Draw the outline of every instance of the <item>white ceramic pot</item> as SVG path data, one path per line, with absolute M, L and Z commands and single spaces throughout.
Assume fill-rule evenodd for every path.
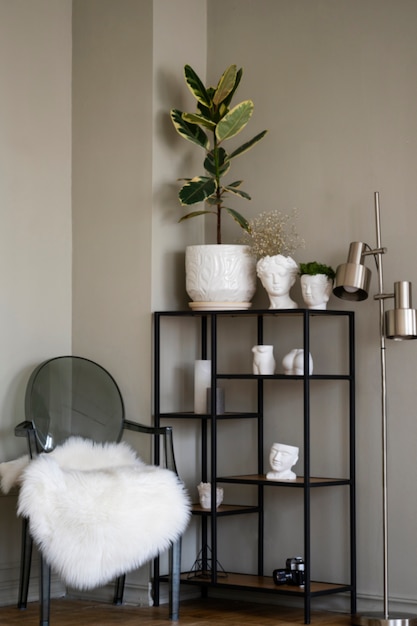
M 282 364 L 283 368 L 286 375 L 304 375 L 304 349 L 292 349 L 288 354 L 283 357 Z M 309 354 L 309 374 L 312 375 L 313 373 L 313 360 L 310 352 Z
M 302 295 L 304 302 L 309 309 L 326 309 L 328 301 L 332 292 L 333 282 L 327 275 L 323 274 L 309 275 L 303 274 L 300 279 Z
M 275 372 L 276 363 L 273 352 L 273 345 L 256 345 L 252 347 L 253 359 L 253 374 L 258 375 L 273 375 Z
M 250 302 L 256 290 L 256 260 L 250 253 L 250 246 L 240 245 L 218 244 L 200 245 L 187 246 L 185 258 L 186 280 L 186 290 L 192 301 L 190 307 L 197 310 L 236 309 L 246 309 L 250 307 Z
M 209 510 L 211 507 L 211 483 L 205 483 L 201 482 L 197 487 L 199 495 L 200 504 L 203 509 Z M 224 489 L 217 487 L 216 490 L 216 509 L 220 506 L 223 501 L 224 495 Z
M 268 295 L 270 302 L 270 309 L 293 309 L 298 308 L 298 304 L 290 297 L 290 291 L 296 280 L 298 273 L 298 266 L 293 258 L 278 254 L 278 255 L 262 257 L 257 263 L 257 274 L 261 281 Z

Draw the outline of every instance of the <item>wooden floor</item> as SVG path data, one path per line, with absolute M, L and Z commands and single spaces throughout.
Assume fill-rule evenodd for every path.
M 180 621 L 172 623 L 168 618 L 168 610 L 166 605 L 158 607 L 140 607 L 124 606 L 118 607 L 107 604 L 75 601 L 64 599 L 52 601 L 50 626 L 118 626 L 167 626 L 175 624 L 191 626 L 291 626 L 304 623 L 303 610 L 266 605 L 264 604 L 213 599 L 201 599 L 181 602 Z M 39 626 L 39 607 L 37 603 L 31 603 L 25 611 L 20 611 L 14 606 L 0 608 L 0 626 Z M 340 626 L 350 624 L 350 615 L 312 612 L 311 624 L 317 626 Z

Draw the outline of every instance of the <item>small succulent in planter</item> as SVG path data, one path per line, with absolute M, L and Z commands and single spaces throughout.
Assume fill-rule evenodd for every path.
M 241 80 L 243 70 L 231 65 L 223 73 L 216 87 L 205 87 L 197 74 L 189 65 L 185 65 L 184 72 L 186 84 L 197 101 L 197 112 L 188 113 L 175 109 L 171 109 L 171 118 L 176 131 L 184 138 L 205 150 L 203 166 L 206 174 L 184 179 L 185 183 L 178 193 L 181 204 L 186 206 L 205 202 L 208 208 L 194 211 L 183 216 L 180 221 L 201 215 L 214 214 L 217 220 L 217 244 L 222 243 L 222 212 L 229 214 L 244 230 L 248 231 L 249 227 L 248 221 L 237 211 L 223 204 L 225 196 L 231 195 L 250 200 L 249 194 L 241 189 L 242 179 L 225 184 L 222 179 L 229 171 L 233 159 L 249 150 L 265 136 L 266 129 L 228 154 L 224 147 L 225 141 L 231 139 L 244 129 L 252 116 L 254 105 L 251 100 L 245 100 L 231 108 L 231 102 Z M 207 133 L 211 134 L 210 140 Z
M 326 309 L 332 291 L 333 283 L 335 276 L 335 271 L 331 266 L 314 261 L 306 263 L 300 263 L 299 270 L 303 300 L 309 309 Z
M 333 281 L 335 277 L 335 270 L 331 266 L 313 261 L 314 262 L 302 263 L 299 264 L 300 271 L 299 272 L 300 276 L 305 275 L 310 275 L 312 276 L 320 274 L 327 276 L 331 280 Z

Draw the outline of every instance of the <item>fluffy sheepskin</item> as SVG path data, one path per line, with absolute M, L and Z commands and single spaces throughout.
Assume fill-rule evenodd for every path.
M 68 585 L 82 590 L 102 585 L 122 574 L 137 568 L 163 551 L 184 532 L 190 517 L 190 502 L 184 487 L 174 472 L 143 463 L 127 444 L 98 444 L 79 438 L 72 438 L 51 453 L 41 455 L 29 464 L 23 472 L 18 503 L 18 513 L 29 518 L 32 536 L 41 549 L 46 560 Z
M 0 463 L 0 488 L 6 495 L 10 490 L 10 489 L 21 484 L 21 477 L 23 471 L 30 461 L 29 455 L 25 455 L 15 460 Z

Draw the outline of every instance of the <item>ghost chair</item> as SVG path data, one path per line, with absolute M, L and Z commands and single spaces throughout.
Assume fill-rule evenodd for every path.
M 169 618 L 178 620 L 181 555 L 181 538 L 189 519 L 190 510 L 188 497 L 177 475 L 171 427 L 150 427 L 126 419 L 123 400 L 117 382 L 103 367 L 88 359 L 75 356 L 60 356 L 41 363 L 32 373 L 27 384 L 25 400 L 25 420 L 15 428 L 15 435 L 27 437 L 30 461 L 21 474 L 18 511 L 22 518 L 22 549 L 18 607 L 24 609 L 27 604 L 33 542 L 38 546 L 40 554 L 40 626 L 49 626 L 51 566 L 67 584 L 83 589 L 109 582 L 114 568 L 115 589 L 114 604 L 122 604 L 126 573 L 153 559 L 158 564 L 159 553 L 169 547 Z M 125 429 L 153 437 L 155 466 L 145 465 L 121 438 Z M 94 549 L 87 546 L 89 557 L 84 559 L 83 546 L 90 535 Z M 57 511 L 67 516 L 61 530 L 61 519 L 56 517 Z M 80 558 L 82 562 L 81 573 L 75 571 Z M 108 538 L 109 550 L 101 544 Z M 128 520 L 128 529 L 119 528 Z M 69 540 L 65 534 L 66 527 L 70 530 Z M 66 555 L 63 564 L 61 556 L 62 551 Z

